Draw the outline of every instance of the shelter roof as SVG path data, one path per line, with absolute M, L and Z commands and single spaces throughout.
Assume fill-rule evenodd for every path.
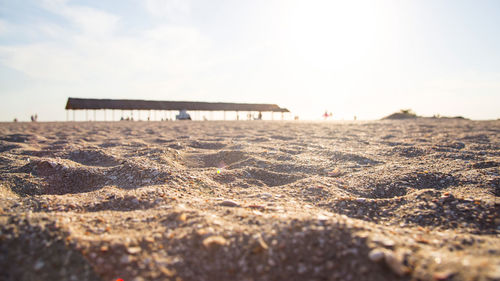
M 73 98 L 69 97 L 65 109 L 77 110 L 88 109 L 111 109 L 134 110 L 188 110 L 211 111 L 250 111 L 273 112 L 289 112 L 287 108 L 282 108 L 275 104 L 261 104 L 239 103 L 206 102 L 176 101 L 164 101 L 142 100 L 114 99 L 93 99 Z

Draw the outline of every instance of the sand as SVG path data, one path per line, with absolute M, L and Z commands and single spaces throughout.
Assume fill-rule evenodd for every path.
M 0 280 L 206 280 L 500 280 L 500 121 L 475 121 L 448 119 L 417 119 L 413 120 L 362 122 L 273 122 L 269 121 L 29 123 L 0 123 Z

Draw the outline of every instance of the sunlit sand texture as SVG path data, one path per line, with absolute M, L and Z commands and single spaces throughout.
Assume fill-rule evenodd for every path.
M 414 119 L 365 122 L 291 122 L 271 121 L 15 123 L 0 123 L 0 280 L 268 280 L 500 280 L 500 175 L 500 121 L 473 121 L 458 119 Z

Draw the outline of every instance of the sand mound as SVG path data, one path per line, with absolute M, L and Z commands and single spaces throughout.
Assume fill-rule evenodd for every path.
M 116 157 L 107 154 L 99 150 L 77 150 L 75 151 L 71 151 L 68 155 L 68 159 L 83 165 L 105 167 L 114 166 L 119 165 L 121 161 L 117 160 Z
M 242 151 L 228 150 L 220 151 L 214 153 L 204 154 L 200 154 L 192 155 L 191 158 L 194 167 L 201 167 L 210 168 L 208 167 L 217 168 L 222 168 L 230 166 L 238 162 L 243 161 L 251 157 L 246 153 Z M 199 161 L 199 163 L 195 162 Z

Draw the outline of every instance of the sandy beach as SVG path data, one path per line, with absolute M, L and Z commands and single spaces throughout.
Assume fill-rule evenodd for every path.
M 500 121 L 480 121 L 420 118 L 413 120 L 358 122 L 307 122 L 267 121 L 0 123 L 0 280 L 176 280 L 500 280 Z

